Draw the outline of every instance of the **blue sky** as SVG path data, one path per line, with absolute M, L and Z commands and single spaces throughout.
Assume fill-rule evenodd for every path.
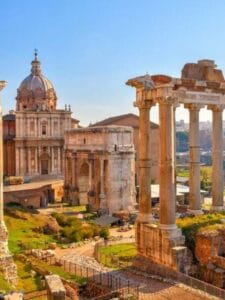
M 148 0 L 48 0 L 32 1 L 28 0 L 9 0 L 1 2 L 0 11 L 0 79 L 8 80 L 8 85 L 3 94 L 3 107 L 4 113 L 15 107 L 16 90 L 20 83 L 30 72 L 30 63 L 33 57 L 34 48 L 38 49 L 43 72 L 54 84 L 58 97 L 58 103 L 59 107 L 70 103 L 75 117 L 81 120 L 82 125 L 97 121 L 110 116 L 130 112 L 138 112 L 131 106 L 135 96 L 134 90 L 124 84 L 128 78 L 146 73 L 163 73 L 178 77 L 185 62 L 194 62 L 199 59 L 206 58 L 214 59 L 219 67 L 225 70 L 225 1 L 221 0 L 161 0 L 156 1 Z M 177 118 L 187 118 L 187 113 L 180 108 L 177 113 Z M 203 111 L 200 116 L 202 120 L 210 119 L 210 114 Z M 157 110 L 152 110 L 152 119 L 157 121 Z

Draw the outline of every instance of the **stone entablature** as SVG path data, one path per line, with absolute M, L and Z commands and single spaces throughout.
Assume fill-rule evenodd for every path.
M 133 133 L 131 128 L 122 126 L 104 126 L 102 127 L 96 127 L 81 129 L 77 129 L 66 132 L 65 139 L 65 173 L 64 171 L 65 179 L 66 198 L 74 203 L 88 205 L 90 209 L 97 211 L 98 210 L 111 214 L 122 209 L 132 211 L 135 204 L 135 161 L 134 156 L 135 154 L 133 142 Z

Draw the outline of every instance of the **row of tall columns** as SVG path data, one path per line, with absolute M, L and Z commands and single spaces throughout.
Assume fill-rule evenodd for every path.
M 160 144 L 160 229 L 176 229 L 175 220 L 175 214 L 176 210 L 175 205 L 175 177 L 174 160 L 175 156 L 174 153 L 175 149 L 174 126 L 174 122 L 175 106 L 174 99 L 161 98 L 159 102 Z M 151 211 L 151 170 L 150 145 L 150 108 L 155 104 L 150 101 L 146 101 L 145 105 L 141 104 L 141 105 L 135 104 L 139 109 L 139 142 L 140 146 L 139 155 L 139 210 L 138 221 L 143 222 L 148 222 L 152 220 Z
M 175 222 L 176 204 L 175 177 L 175 147 L 174 126 L 175 110 L 176 106 L 173 99 L 167 99 L 161 98 L 159 102 L 160 143 L 160 224 L 161 228 L 169 229 L 176 228 Z M 139 134 L 140 151 L 139 170 L 139 213 L 138 220 L 142 222 L 149 222 L 151 219 L 151 181 L 150 138 L 150 120 L 149 116 L 152 103 L 148 102 L 148 104 L 135 105 L 139 108 L 140 123 Z M 197 104 L 189 104 L 184 107 L 189 109 L 190 119 L 189 137 L 190 151 L 190 171 L 189 186 L 190 190 L 189 197 L 190 202 L 189 209 L 192 213 L 197 214 L 201 213 L 200 176 L 200 156 L 199 133 L 199 112 L 203 105 Z M 213 181 L 212 186 L 213 202 L 212 209 L 219 210 L 224 208 L 223 199 L 223 131 L 222 112 L 224 107 L 214 105 L 208 107 L 213 112 L 213 147 L 212 151 L 213 171 Z

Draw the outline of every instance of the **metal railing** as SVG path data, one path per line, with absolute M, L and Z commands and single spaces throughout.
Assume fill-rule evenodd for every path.
M 89 282 L 93 282 L 109 289 L 114 292 L 118 292 L 123 298 L 130 297 L 134 297 L 131 299 L 138 299 L 139 295 L 139 286 L 133 284 L 128 280 L 121 277 L 120 275 L 113 272 L 107 272 L 99 271 L 93 268 L 86 267 L 70 261 L 63 259 L 59 259 L 54 256 L 49 256 L 43 255 L 38 258 L 48 263 L 46 264 L 61 266 L 63 270 L 71 274 L 85 279 Z

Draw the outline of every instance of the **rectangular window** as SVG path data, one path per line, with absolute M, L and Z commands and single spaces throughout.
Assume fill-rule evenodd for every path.
M 46 135 L 46 130 L 47 132 L 46 128 L 47 129 L 46 125 L 42 125 L 42 135 Z
M 34 132 L 34 122 L 32 122 L 34 121 L 30 122 L 30 131 L 33 132 Z

